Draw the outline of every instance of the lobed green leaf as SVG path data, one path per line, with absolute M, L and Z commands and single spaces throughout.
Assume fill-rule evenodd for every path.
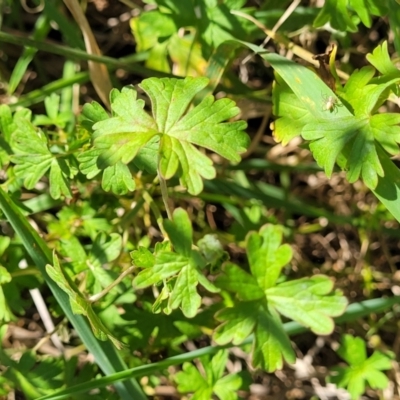
M 89 129 L 93 129 L 93 147 L 80 154 L 81 170 L 89 177 L 93 177 L 102 170 L 120 163 L 127 164 L 141 154 L 147 165 L 153 165 L 156 157 L 157 170 L 167 180 L 178 174 L 181 183 L 192 194 L 198 194 L 203 188 L 202 178 L 211 179 L 215 177 L 215 170 L 210 159 L 194 146 L 199 146 L 217 153 L 229 160 L 236 162 L 240 160 L 239 154 L 245 151 L 248 144 L 248 137 L 243 131 L 246 127 L 245 121 L 223 122 L 234 117 L 240 112 L 233 101 L 228 99 L 215 100 L 213 96 L 208 96 L 196 107 L 188 109 L 196 94 L 208 84 L 208 79 L 186 77 L 185 79 L 165 78 L 151 78 L 143 80 L 140 86 L 149 96 L 152 106 L 152 117 L 144 111 L 144 101 L 137 98 L 137 92 L 132 88 L 125 88 L 120 92 L 114 89 L 111 93 L 112 118 L 104 119 L 104 112 L 94 105 L 85 109 L 86 123 L 95 122 Z M 113 188 L 111 184 L 113 170 L 107 173 L 107 187 L 117 191 L 119 187 Z M 129 189 L 126 184 L 123 190 Z
M 340 291 L 331 292 L 333 288 L 333 282 L 329 277 L 321 275 L 316 275 L 311 278 L 304 278 L 282 283 L 266 290 L 266 294 L 269 305 L 277 309 L 279 313 L 298 322 L 303 325 L 308 327 L 314 332 L 318 334 L 330 334 L 334 328 L 333 317 L 341 315 L 344 312 L 347 305 L 347 300 Z

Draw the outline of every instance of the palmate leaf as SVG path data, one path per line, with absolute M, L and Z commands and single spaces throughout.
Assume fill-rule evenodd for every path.
M 200 151 L 196 146 L 210 150 L 234 162 L 240 161 L 239 154 L 245 151 L 249 138 L 244 132 L 246 125 L 245 121 L 223 122 L 236 116 L 239 112 L 233 101 L 226 99 L 215 100 L 213 96 L 208 96 L 197 106 L 187 111 L 195 95 L 208 84 L 207 78 L 192 78 L 188 77 L 183 80 L 171 78 L 155 78 L 145 79 L 139 86 L 149 95 L 152 106 L 152 117 L 144 111 L 144 101 L 137 98 L 137 92 L 132 88 L 125 88 L 120 92 L 114 89 L 111 94 L 112 118 L 101 120 L 93 125 L 93 148 L 85 152 L 79 157 L 82 172 L 92 177 L 103 169 L 108 168 L 120 162 L 127 164 L 136 158 L 139 152 L 152 142 L 152 147 L 158 146 L 158 151 L 153 153 L 157 158 L 158 170 L 165 179 L 169 179 L 178 174 L 181 184 L 186 187 L 191 194 L 198 194 L 203 186 L 201 178 L 212 179 L 215 175 L 215 170 L 210 159 Z
M 224 372 L 229 354 L 227 350 L 219 350 L 210 361 L 210 357 L 201 357 L 202 370 L 201 374 L 192 363 L 183 363 L 183 371 L 179 372 L 175 375 L 175 380 L 178 386 L 179 393 L 190 393 L 194 392 L 190 399 L 203 400 L 213 398 L 213 392 L 217 395 L 219 399 L 230 400 L 235 400 L 238 398 L 236 391 L 241 387 L 242 381 L 241 377 L 235 374 L 224 375 Z
M 270 225 L 266 225 L 257 232 L 250 232 L 247 238 L 247 255 L 250 266 L 250 273 L 231 263 L 226 263 L 223 268 L 223 273 L 216 279 L 216 286 L 234 293 L 241 302 L 217 312 L 216 317 L 221 323 L 214 332 L 214 340 L 222 346 L 230 342 L 236 345 L 240 344 L 249 334 L 254 333 L 255 339 L 253 350 L 253 364 L 261 367 L 270 372 L 283 367 L 283 361 L 294 362 L 295 356 L 288 337 L 284 330 L 279 314 L 294 320 L 320 334 L 329 334 L 333 328 L 333 322 L 332 317 L 342 314 L 346 307 L 347 301 L 340 291 L 332 291 L 333 283 L 327 276 L 316 276 L 312 278 L 305 278 L 281 283 L 277 283 L 283 267 L 290 262 L 292 255 L 290 247 L 282 244 L 282 227 Z
M 154 255 L 144 249 L 140 249 L 132 252 L 131 256 L 135 264 L 139 267 L 145 268 L 133 279 L 133 284 L 135 288 L 144 288 L 158 283 L 162 281 L 167 282 L 162 293 L 162 297 L 157 300 L 155 306 L 158 309 L 160 302 L 168 299 L 168 307 L 164 310 L 172 310 L 180 307 L 184 315 L 189 318 L 194 317 L 201 304 L 201 298 L 197 291 L 197 286 L 199 283 L 208 290 L 212 292 L 218 292 L 219 290 L 203 276 L 201 269 L 206 265 L 206 262 L 197 250 L 192 249 L 192 226 L 187 212 L 178 207 L 174 212 L 172 221 L 164 220 L 164 227 L 169 237 L 172 246 L 175 252 L 165 246 L 161 247 L 155 249 Z
M 329 381 L 336 384 L 339 387 L 346 388 L 350 394 L 353 400 L 359 399 L 361 395 L 365 392 L 366 383 L 373 389 L 385 389 L 389 382 L 388 378 L 382 371 L 391 369 L 391 359 L 393 355 L 389 354 L 384 354 L 378 351 L 376 351 L 367 359 L 366 345 L 365 341 L 361 338 L 343 334 L 342 343 L 337 352 L 339 356 L 343 358 L 349 365 L 344 367 L 340 366 L 331 369 L 331 374 Z
M 77 171 L 69 165 L 67 157 L 59 154 L 54 154 L 49 150 L 47 137 L 42 130 L 35 128 L 29 120 L 14 117 L 16 128 L 11 137 L 11 146 L 14 152 L 11 161 L 16 165 L 14 169 L 16 177 L 23 179 L 24 185 L 27 189 L 32 189 L 47 172 L 50 168 L 49 180 L 50 184 L 50 193 L 53 198 L 58 199 L 63 195 L 70 198 L 72 195 L 68 179 L 73 178 Z
M 379 153 L 381 145 L 390 155 L 398 154 L 400 138 L 399 118 L 397 114 L 375 114 L 377 110 L 389 96 L 391 90 L 396 90 L 396 86 L 400 80 L 400 74 L 389 73 L 380 80 L 374 79 L 375 70 L 371 67 L 365 67 L 353 73 L 343 89 L 337 95 L 332 92 L 310 71 L 299 66 L 286 65 L 278 60 L 279 56 L 269 54 L 264 56 L 274 67 L 279 74 L 274 90 L 274 113 L 279 117 L 275 124 L 274 134 L 277 140 L 285 144 L 298 134 L 310 142 L 310 149 L 319 165 L 323 167 L 327 175 L 331 176 L 336 161 L 346 171 L 349 182 L 353 182 L 361 177 L 369 188 L 375 189 L 378 183 L 379 177 L 383 177 L 385 173 L 382 167 Z M 335 99 L 331 109 L 326 109 L 326 103 L 330 99 Z M 394 72 L 387 65 L 387 56 L 386 63 L 382 68 L 386 71 Z

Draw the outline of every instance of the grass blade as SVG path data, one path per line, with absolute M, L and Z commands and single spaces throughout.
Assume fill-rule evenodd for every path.
M 80 72 L 69 78 L 63 78 L 55 80 L 48 84 L 43 86 L 39 89 L 34 90 L 20 97 L 16 103 L 10 104 L 10 108 L 14 111 L 19 107 L 29 107 L 42 101 L 48 96 L 74 84 L 81 84 L 85 83 L 89 81 L 89 76 L 88 72 Z
M 13 94 L 16 89 L 21 81 L 29 65 L 36 53 L 37 49 L 33 47 L 25 47 L 24 52 L 18 60 L 14 68 L 11 76 L 9 82 L 7 90 L 9 95 Z M 50 24 L 48 19 L 44 16 L 40 16 L 37 21 L 35 25 L 35 31 L 32 37 L 36 40 L 41 40 L 45 38 L 50 30 Z

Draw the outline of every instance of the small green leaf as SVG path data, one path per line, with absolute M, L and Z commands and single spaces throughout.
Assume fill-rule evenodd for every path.
M 181 119 L 186 111 L 194 95 L 205 87 L 208 83 L 208 78 L 203 78 L 169 79 L 170 78 L 157 79 L 151 78 L 143 80 L 140 86 L 149 96 L 152 104 L 153 117 L 159 132 L 169 133 Z
M 373 389 L 385 389 L 389 382 L 388 378 L 381 371 L 387 370 L 391 369 L 391 357 L 378 351 L 374 352 L 371 357 L 367 358 L 365 341 L 363 339 L 349 335 L 344 335 L 338 353 L 349 365 L 348 367 L 335 367 L 331 369 L 331 374 L 329 381 L 343 388 L 347 388 L 353 400 L 357 400 L 365 391 L 366 382 Z
M 238 375 L 231 374 L 223 377 L 216 382 L 213 389 L 214 393 L 221 399 L 228 400 L 234 400 L 238 399 L 237 391 L 241 388 L 242 384 L 242 378 Z
M 56 155 L 51 153 L 48 147 L 48 139 L 42 130 L 36 128 L 26 119 L 18 119 L 15 115 L 13 120 L 16 120 L 16 129 L 12 136 L 12 147 L 15 154 L 11 157 L 11 161 L 16 164 L 15 169 L 16 177 L 24 180 L 24 186 L 28 189 L 32 189 L 45 174 L 50 169 L 49 179 L 50 183 L 50 193 L 52 197 L 56 199 L 63 195 L 70 198 L 72 195 L 69 185 L 68 178 L 72 178 L 77 172 L 75 169 L 70 167 L 66 158 L 60 157 L 60 153 Z
M 92 128 L 93 124 L 100 121 L 105 120 L 109 118 L 109 116 L 105 110 L 100 104 L 96 102 L 91 102 L 93 103 L 87 103 L 82 107 L 82 111 L 81 115 L 83 119 L 84 124 L 86 127 L 90 127 L 90 131 Z M 91 124 L 90 125 L 86 122 L 91 122 Z
M 231 374 L 223 376 L 229 353 L 225 350 L 219 350 L 211 360 L 207 357 L 202 357 L 201 360 L 205 377 L 190 363 L 183 363 L 183 370 L 175 375 L 175 379 L 179 393 L 190 393 L 194 392 L 192 399 L 202 400 L 213 398 L 213 392 L 221 399 L 234 400 L 238 399 L 236 392 L 242 385 L 242 381 L 241 377 L 235 374 Z
M 120 235 L 116 233 L 112 233 L 108 235 L 103 232 L 97 235 L 92 247 L 89 258 L 90 265 L 99 267 L 116 259 L 120 255 L 122 243 L 122 239 Z
M 65 161 L 66 160 L 53 158 L 51 162 L 50 173 L 49 177 L 50 187 L 50 195 L 55 199 L 60 198 L 62 194 L 70 199 L 72 196 L 72 194 L 67 177 L 72 177 L 71 173 Z
M 46 97 L 44 101 L 47 115 L 35 115 L 33 122 L 36 125 L 53 125 L 57 126 L 61 128 L 65 128 L 67 122 L 73 118 L 72 110 L 67 110 L 63 112 L 60 112 L 60 101 L 61 97 L 55 93 L 50 94 L 52 95 Z
M 297 101 L 296 95 L 290 90 L 288 85 L 276 74 L 276 82 L 273 87 L 273 111 L 276 116 L 281 116 L 274 123 L 274 136 L 277 141 L 282 143 L 285 146 L 294 138 L 300 135 L 303 128 L 308 121 L 309 117 L 309 111 L 305 103 Z
M 351 117 L 336 118 L 335 124 L 328 120 L 324 121 L 316 121 L 308 123 L 302 128 L 302 135 L 304 139 L 313 141 L 310 144 L 310 148 L 313 152 L 313 155 L 319 165 L 323 166 L 328 177 L 332 175 L 335 163 L 340 153 L 347 144 L 358 132 L 362 132 L 362 128 L 366 126 L 366 121 L 357 121 Z
M 199 283 L 208 290 L 214 293 L 219 292 L 218 288 L 208 281 L 201 271 L 206 264 L 200 253 L 192 248 L 192 224 L 186 211 L 178 207 L 173 214 L 173 221 L 165 220 L 163 224 L 175 252 L 171 252 L 171 246 L 158 244 L 153 255 L 143 248 L 130 253 L 135 265 L 143 268 L 132 281 L 135 288 L 144 288 L 163 281 L 164 287 L 162 291 L 162 296 L 157 299 L 154 308 L 159 311 L 169 295 L 168 304 L 164 311 L 180 308 L 186 317 L 191 318 L 195 316 L 201 304 L 201 298 L 197 291 L 197 287 Z
M 131 19 L 130 24 L 137 43 L 137 51 L 142 51 L 152 49 L 158 42 L 159 38 L 163 38 L 173 35 L 177 30 L 174 20 L 171 15 L 157 11 L 149 11 L 144 13 L 143 13 L 138 17 Z
M 155 262 L 155 258 L 153 254 L 147 249 L 145 247 L 139 246 L 138 250 L 135 250 L 132 252 L 130 254 L 134 264 L 142 268 L 148 268 L 153 267 Z
M 243 270 L 234 264 L 226 263 L 221 274 L 216 281 L 217 286 L 234 293 L 242 302 L 234 307 L 221 310 L 216 314 L 216 318 L 222 323 L 216 328 L 214 336 L 215 341 L 222 345 L 232 341 L 235 345 L 240 343 L 253 331 L 256 339 L 253 351 L 253 364 L 271 371 L 282 367 L 284 359 L 289 362 L 294 361 L 294 353 L 277 312 L 310 328 L 316 333 L 327 334 L 333 330 L 333 317 L 343 313 L 347 304 L 346 298 L 338 290 L 332 293 L 333 283 L 327 276 L 315 276 L 311 278 L 305 278 L 277 284 L 283 266 L 290 261 L 292 253 L 289 247 L 281 244 L 282 236 L 282 228 L 278 226 L 266 225 L 257 233 L 249 233 L 247 241 L 247 254 L 249 261 L 251 274 Z
M 53 157 L 47 146 L 47 139 L 44 133 L 40 130 L 36 130 L 30 122 L 26 121 L 17 121 L 17 129 L 13 135 L 13 148 L 15 155 L 11 157 L 11 161 L 16 164 L 15 171 L 17 177 L 24 179 L 24 184 L 27 189 L 32 189 L 51 166 Z
M 383 75 L 390 75 L 388 74 L 399 75 L 399 70 L 395 66 L 391 60 L 388 51 L 388 45 L 386 40 L 380 45 L 379 45 L 373 50 L 372 54 L 367 54 L 366 58 L 369 62 L 372 65 Z
M 395 155 L 399 152 L 400 134 L 400 127 L 398 126 L 400 122 L 400 118 L 399 114 L 387 113 L 382 114 L 378 114 L 374 115 L 370 118 L 370 124 L 372 133 L 374 137 L 390 155 Z
M 196 392 L 198 400 L 203 399 L 208 399 L 212 397 L 212 387 L 209 387 L 207 380 L 205 379 L 195 367 L 195 366 L 189 363 L 183 363 L 183 370 L 175 375 L 175 380 L 177 383 L 177 388 L 180 393 Z
M 289 68 L 289 62 L 283 61 L 279 62 L 277 55 L 266 54 L 262 56 L 268 60 L 279 73 L 280 77 L 277 76 L 277 83 L 274 87 L 274 111 L 280 118 L 275 123 L 275 129 L 274 133 L 278 140 L 286 143 L 298 134 L 310 142 L 310 149 L 319 165 L 324 168 L 327 175 L 331 176 L 336 161 L 340 160 L 340 166 L 347 171 L 347 177 L 350 182 L 354 182 L 361 177 L 369 188 L 374 189 L 377 185 L 380 177 L 385 176 L 378 153 L 379 140 L 383 141 L 382 146 L 393 154 L 398 150 L 398 134 L 394 118 L 389 118 L 385 125 L 384 118 L 379 118 L 374 122 L 374 114 L 387 98 L 391 90 L 400 82 L 400 74 L 378 83 L 373 77 L 376 71 L 371 67 L 365 67 L 353 73 L 342 91 L 338 92 L 338 96 L 332 92 L 328 91 L 326 86 L 309 71 L 302 67 L 294 65 Z M 327 110 L 323 99 L 334 99 L 334 109 Z M 319 105 L 317 98 L 321 99 Z
M 379 0 L 349 0 L 349 5 L 358 15 L 365 26 L 371 27 L 372 20 L 371 16 L 383 16 L 387 15 L 388 10 L 387 5 L 383 2 Z
M 144 105 L 144 101 L 137 98 L 137 92 L 131 87 L 126 87 L 120 92 L 114 88 L 111 93 L 113 117 L 108 119 L 97 122 L 92 128 L 96 130 L 93 135 L 94 143 L 95 147 L 103 150 L 98 162 L 99 167 L 106 167 L 115 164 L 118 160 L 126 164 L 134 158 L 140 148 L 146 144 L 152 137 L 158 133 L 156 123 L 143 109 Z
M 101 172 L 101 171 L 97 166 L 97 159 L 100 154 L 101 154 L 101 150 L 97 149 L 92 149 L 85 151 L 78 156 L 78 159 L 80 163 L 80 169 L 83 174 L 87 175 L 87 178 L 90 179 L 94 178 L 95 176 Z
M 366 349 L 365 342 L 362 338 L 358 337 L 354 337 L 350 335 L 343 335 L 342 339 L 342 343 L 337 352 L 338 355 L 350 365 L 356 365 L 364 363 L 367 358 L 367 354 Z
M 200 43 L 201 43 L 204 56 L 208 59 L 213 51 L 223 42 L 236 38 L 244 40 L 248 37 L 248 25 L 246 20 L 231 13 L 232 10 L 240 10 L 244 5 L 246 1 L 238 0 L 228 0 L 223 2 L 213 1 L 203 1 L 199 3 L 200 13 L 200 18 L 196 18 L 196 23 L 199 34 Z
M 157 174 L 158 160 L 159 138 L 160 137 L 156 136 L 149 141 L 146 145 L 141 148 L 132 163 L 138 170 L 147 172 L 149 174 Z

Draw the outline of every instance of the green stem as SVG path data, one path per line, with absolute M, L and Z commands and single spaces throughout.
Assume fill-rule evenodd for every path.
M 152 197 L 151 196 L 146 190 L 143 190 L 143 197 L 145 201 L 150 207 L 155 216 L 158 225 L 164 237 L 167 238 L 168 236 L 163 226 L 163 219 L 159 208 Z
M 161 176 L 160 172 L 158 171 L 159 182 L 161 191 L 162 197 L 167 214 L 169 220 L 172 220 L 172 215 L 168 202 L 169 197 L 168 196 L 168 191 L 165 179 Z
M 125 271 L 113 282 L 108 286 L 105 288 L 100 292 L 94 295 L 90 296 L 88 300 L 91 302 L 95 302 L 97 301 L 108 293 L 116 286 L 128 275 L 132 272 L 133 272 L 136 267 L 135 266 L 131 266 Z
M 35 40 L 21 35 L 17 32 L 10 33 L 0 32 L 0 41 L 25 47 L 29 46 L 37 49 L 66 57 L 80 60 L 93 61 L 104 64 L 113 69 L 122 68 L 129 71 L 132 71 L 142 76 L 146 76 L 151 77 L 155 76 L 164 77 L 171 77 L 173 75 L 150 69 L 139 65 L 138 62 L 146 59 L 145 54 L 140 54 L 134 57 L 115 59 L 110 57 L 91 54 L 89 54 L 85 51 L 61 45 L 46 41 L 46 42 Z
M 10 104 L 10 108 L 14 111 L 19 107 L 28 107 L 45 99 L 49 95 L 60 90 L 73 85 L 74 84 L 81 84 L 85 83 L 89 81 L 89 72 L 80 72 L 69 78 L 62 78 L 58 80 L 52 82 L 46 85 L 39 89 L 31 91 L 27 94 L 20 97 L 16 103 Z M 1 31 L 0 34 L 1 37 Z

